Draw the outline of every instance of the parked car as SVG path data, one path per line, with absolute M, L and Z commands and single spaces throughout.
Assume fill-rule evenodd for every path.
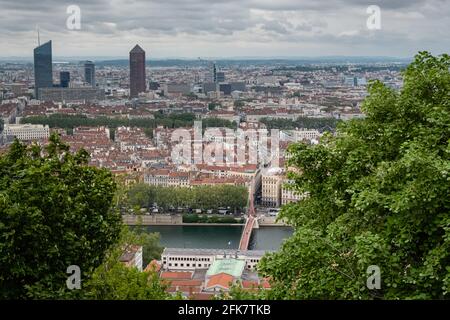
M 274 217 L 278 215 L 280 209 L 269 209 L 268 214 L 270 216 Z

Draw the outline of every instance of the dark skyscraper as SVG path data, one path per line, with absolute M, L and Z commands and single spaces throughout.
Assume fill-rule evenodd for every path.
M 217 83 L 217 70 L 216 65 L 215 63 L 211 63 L 211 67 L 210 72 L 211 72 L 210 77 L 210 81 L 216 83 Z
M 52 45 L 50 40 L 34 49 L 34 65 L 35 87 L 35 97 L 39 100 L 39 88 L 48 88 L 53 86 L 52 69 Z
M 216 79 L 215 77 L 216 81 L 214 82 L 219 83 L 225 82 L 225 73 L 223 72 L 216 72 Z
M 85 82 L 90 84 L 93 87 L 95 87 L 95 64 L 91 61 L 86 61 L 84 65 L 84 70 Z
M 60 87 L 67 88 L 69 87 L 70 79 L 70 72 L 66 71 L 61 71 L 60 74 Z
M 137 44 L 130 52 L 129 56 L 130 64 L 130 97 L 133 98 L 138 97 L 139 92 L 145 92 L 146 88 L 145 62 L 145 51 Z

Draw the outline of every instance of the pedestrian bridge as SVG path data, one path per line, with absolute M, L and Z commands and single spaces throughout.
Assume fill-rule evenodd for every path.
M 250 215 L 247 219 L 242 233 L 239 246 L 239 250 L 248 250 L 248 248 L 252 231 L 255 227 L 257 223 L 257 218 L 254 216 Z
M 249 192 L 248 207 L 246 221 L 245 225 L 243 229 L 239 245 L 239 250 L 248 250 L 251 235 L 253 228 L 258 228 L 258 223 L 256 213 L 254 207 L 254 194 L 252 190 Z

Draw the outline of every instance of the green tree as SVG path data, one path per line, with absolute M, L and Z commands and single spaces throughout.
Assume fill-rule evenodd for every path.
M 208 110 L 212 111 L 216 109 L 217 105 L 216 103 L 212 102 L 211 101 L 208 105 Z
M 229 207 L 234 211 L 244 208 L 247 202 L 247 196 L 248 192 L 246 187 L 229 185 L 207 186 L 198 186 L 190 188 L 180 187 L 165 187 L 153 186 L 141 183 L 132 185 L 127 191 L 126 201 L 122 201 L 122 205 L 127 205 L 135 209 L 136 213 L 142 207 L 149 207 L 156 203 L 160 207 L 166 210 L 172 207 L 177 208 L 208 209 L 217 209 L 220 207 Z
M 127 197 L 129 205 L 133 206 L 137 206 L 140 208 L 144 207 L 148 208 L 152 206 L 152 205 L 155 200 L 155 188 L 143 183 L 138 183 L 131 186 L 128 190 Z
M 233 104 L 234 104 L 234 107 L 238 110 L 239 110 L 243 107 L 245 106 L 245 102 L 241 100 L 235 100 Z
M 150 139 L 153 139 L 154 138 L 153 133 L 153 129 L 151 128 L 144 128 L 144 132 L 146 136 Z
M 335 129 L 340 120 L 333 118 L 315 118 L 303 117 L 299 117 L 295 120 L 289 119 L 276 119 L 264 118 L 260 121 L 265 124 L 269 130 L 272 129 L 277 129 L 292 130 L 296 128 L 301 128 L 316 129 L 320 131 L 329 131 Z
M 242 288 L 242 283 L 238 282 L 230 286 L 229 292 L 221 291 L 218 296 L 217 296 L 212 299 L 217 300 L 264 300 L 268 299 L 268 295 L 269 291 L 265 291 L 261 286 L 256 286 L 250 290 Z
M 48 146 L 43 149 L 36 145 L 26 146 L 15 140 L 7 154 L 0 156 L 0 298 L 57 298 L 66 295 L 67 266 L 78 265 L 85 274 L 89 274 L 102 263 L 107 249 L 117 241 L 122 223 L 120 214 L 110 209 L 116 186 L 110 171 L 87 166 L 88 154 L 83 149 L 75 154 L 69 153 L 69 147 L 61 142 L 57 134 L 52 134 Z
M 130 231 L 135 237 L 128 241 L 143 246 L 143 269 L 154 259 L 159 260 L 163 251 L 163 247 L 160 246 L 160 233 L 149 233 L 143 225 L 138 225 Z
M 376 81 L 369 85 L 369 95 L 362 106 L 367 118 L 340 123 L 336 136 L 327 135 L 319 145 L 313 146 L 298 144 L 292 146 L 290 165 L 297 167 L 301 173 L 291 173 L 297 191 L 310 193 L 305 200 L 283 207 L 281 217 L 287 219 L 295 228 L 295 234 L 283 244 L 279 252 L 265 256 L 258 267 L 261 273 L 272 278 L 271 297 L 279 299 L 448 299 L 450 295 L 450 216 L 449 212 L 450 132 L 450 57 L 446 55 L 435 57 L 426 52 L 420 52 L 403 74 L 404 85 L 401 91 L 397 92 Z M 366 287 L 367 269 L 371 265 L 378 265 L 381 271 L 381 290 L 370 290 Z
M 159 238 L 157 234 L 147 234 L 130 230 L 124 225 L 120 239 L 108 252 L 104 263 L 98 267 L 88 279 L 82 284 L 82 288 L 79 293 L 81 298 L 87 299 L 104 300 L 161 300 L 170 299 L 171 297 L 166 291 L 168 284 L 161 281 L 155 270 L 150 270 L 146 272 L 142 272 L 134 267 L 128 267 L 123 264 L 120 259 L 125 247 L 130 244 L 143 246 L 144 264 L 149 260 L 160 257 L 161 252 L 157 243 Z M 157 248 L 158 253 L 154 251 Z

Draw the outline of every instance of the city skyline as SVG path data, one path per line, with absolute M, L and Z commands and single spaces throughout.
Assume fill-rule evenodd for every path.
M 152 50 L 152 58 L 177 57 L 193 58 L 202 57 L 258 57 L 351 56 L 381 56 L 410 57 L 419 51 L 426 49 L 435 54 L 448 52 L 450 40 L 447 30 L 450 23 L 450 6 L 448 0 L 377 1 L 381 11 L 381 25 L 379 30 L 369 30 L 366 25 L 369 15 L 366 10 L 371 3 L 358 3 L 352 0 L 335 0 L 328 3 L 286 0 L 276 2 L 244 0 L 206 2 L 202 0 L 188 1 L 172 1 L 164 3 L 137 1 L 125 4 L 119 1 L 98 1 L 94 3 L 83 1 L 76 3 L 80 9 L 80 30 L 71 30 L 66 27 L 68 16 L 67 9 L 71 2 L 49 0 L 38 3 L 19 3 L 1 0 L 0 26 L 4 31 L 0 37 L 0 44 L 8 43 L 2 46 L 1 57 L 29 57 L 31 49 L 37 44 L 37 25 L 40 31 L 41 40 L 53 40 L 56 56 L 97 56 L 124 57 L 130 46 L 136 43 Z

